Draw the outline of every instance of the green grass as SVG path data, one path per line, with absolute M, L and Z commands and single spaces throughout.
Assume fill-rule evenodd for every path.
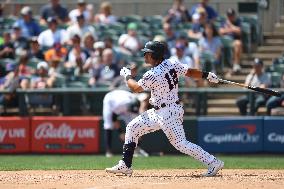
M 117 163 L 121 156 L 115 156 L 112 158 L 106 158 L 100 155 L 0 155 L 0 170 L 4 171 L 5 170 L 85 170 L 104 169 Z M 284 169 L 284 155 L 220 155 L 218 157 L 225 161 L 225 168 L 230 169 Z M 141 157 L 137 158 L 134 158 L 134 163 L 133 167 L 136 169 L 189 169 L 204 168 L 200 163 L 187 156 L 181 155 L 177 156 L 173 156 L 151 157 L 145 158 Z

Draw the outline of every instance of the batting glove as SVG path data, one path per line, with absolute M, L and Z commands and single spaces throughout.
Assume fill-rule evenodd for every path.
M 208 82 L 217 83 L 219 82 L 219 80 L 216 74 L 215 74 L 211 72 L 209 72 L 208 75 L 207 79 L 210 81 Z
M 127 76 L 131 76 L 131 70 L 125 67 L 123 67 L 120 71 L 120 75 L 124 77 L 125 79 Z

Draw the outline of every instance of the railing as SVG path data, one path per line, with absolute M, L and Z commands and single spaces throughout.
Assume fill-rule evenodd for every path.
M 33 94 L 48 94 L 58 96 L 60 96 L 60 103 L 62 103 L 62 115 L 71 115 L 72 113 L 70 107 L 70 103 L 75 103 L 70 100 L 71 95 L 75 94 L 85 96 L 92 96 L 94 101 L 91 103 L 95 103 L 95 107 L 92 113 L 95 115 L 101 115 L 102 113 L 103 102 L 103 98 L 109 90 L 105 88 L 99 88 L 95 89 L 87 88 L 51 88 L 53 89 L 35 90 L 24 90 L 18 89 L 16 92 L 18 96 L 19 100 L 19 115 L 24 116 L 29 115 L 28 108 L 27 96 Z M 249 95 L 250 113 L 254 112 L 252 108 L 255 100 L 255 94 L 257 93 L 251 90 L 236 88 L 181 88 L 179 91 L 180 94 L 185 93 L 189 93 L 193 95 L 195 99 L 194 98 L 195 106 L 195 115 L 207 115 L 208 99 L 210 95 L 215 94 L 231 94 L 245 94 Z M 1 91 L 2 94 L 9 93 L 6 89 Z M 284 92 L 284 89 L 275 89 L 283 92 Z

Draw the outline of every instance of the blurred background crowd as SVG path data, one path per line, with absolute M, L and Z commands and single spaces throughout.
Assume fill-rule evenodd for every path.
M 99 11 L 95 13 L 93 5 L 83 0 L 78 0 L 74 9 L 69 10 L 58 0 L 49 0 L 46 5 L 41 7 L 39 15 L 35 15 L 32 7 L 23 4 L 17 17 L 2 14 L 6 3 L 1 3 L 0 14 L 1 29 L 0 36 L 0 88 L 12 92 L 0 95 L 0 103 L 6 107 L 18 107 L 19 99 L 16 93 L 12 93 L 17 89 L 42 89 L 67 87 L 68 88 L 91 88 L 95 90 L 102 87 L 112 89 L 125 84 L 119 75 L 120 69 L 124 66 L 131 66 L 135 71 L 136 78 L 139 79 L 148 68 L 140 51 L 148 40 L 154 40 L 164 42 L 167 47 L 165 58 L 176 59 L 192 68 L 200 69 L 217 73 L 221 77 L 229 78 L 243 74 L 247 74 L 246 84 L 267 87 L 279 87 L 283 85 L 283 62 L 281 58 L 275 59 L 273 66 L 265 67 L 262 59 L 255 59 L 249 66 L 249 71 L 244 72 L 242 61 L 243 53 L 251 53 L 254 45 L 258 45 L 259 34 L 257 19 L 253 17 L 240 17 L 237 11 L 231 8 L 227 9 L 224 15 L 219 14 L 210 4 L 210 0 L 201 0 L 193 6 L 189 7 L 183 0 L 173 0 L 172 7 L 165 11 L 164 15 L 153 15 L 145 16 L 135 15 L 117 16 L 113 14 L 112 5 L 109 1 L 103 1 L 100 5 Z M 271 114 L 271 109 L 284 105 L 283 99 L 270 99 L 266 96 L 257 95 L 253 114 L 257 113 L 259 107 L 263 106 L 267 103 L 267 114 Z M 31 95 L 28 100 L 30 104 L 34 104 L 50 106 L 54 105 L 54 99 L 52 95 Z M 182 87 L 205 87 L 209 84 L 201 80 L 195 80 L 187 78 L 181 78 L 178 84 Z M 241 115 L 247 115 L 248 96 L 243 96 L 237 99 L 236 104 Z M 184 99 L 190 99 L 186 95 Z

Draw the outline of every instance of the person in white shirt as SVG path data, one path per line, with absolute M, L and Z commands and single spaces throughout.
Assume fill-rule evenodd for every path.
M 40 46 L 47 47 L 51 47 L 55 44 L 53 43 L 59 43 L 63 44 L 66 40 L 66 32 L 64 29 L 60 29 L 58 28 L 58 24 L 56 18 L 52 17 L 49 17 L 47 20 L 48 25 L 48 29 L 40 33 L 39 37 L 38 38 L 38 44 L 39 42 Z
M 96 32 L 93 26 L 86 24 L 85 21 L 84 15 L 80 15 L 75 18 L 77 18 L 77 22 L 76 23 L 72 25 L 67 28 L 67 35 L 66 33 L 69 43 L 73 36 L 77 35 L 81 38 L 83 38 L 84 35 L 88 33 L 91 33 L 93 35 L 94 39 L 97 39 Z
M 70 11 L 69 16 L 70 20 L 72 23 L 76 23 L 77 21 L 77 16 L 82 15 L 84 15 L 85 19 L 87 23 L 92 23 L 94 19 L 94 15 L 93 14 L 92 9 L 88 8 L 92 6 L 88 5 L 87 6 L 85 0 L 78 0 L 77 3 L 77 8 Z
M 95 16 L 95 22 L 101 24 L 112 24 L 116 22 L 117 20 L 116 15 L 115 17 L 112 13 L 112 8 L 110 3 L 105 1 L 106 2 L 102 2 L 102 4 L 100 6 L 100 13 Z

